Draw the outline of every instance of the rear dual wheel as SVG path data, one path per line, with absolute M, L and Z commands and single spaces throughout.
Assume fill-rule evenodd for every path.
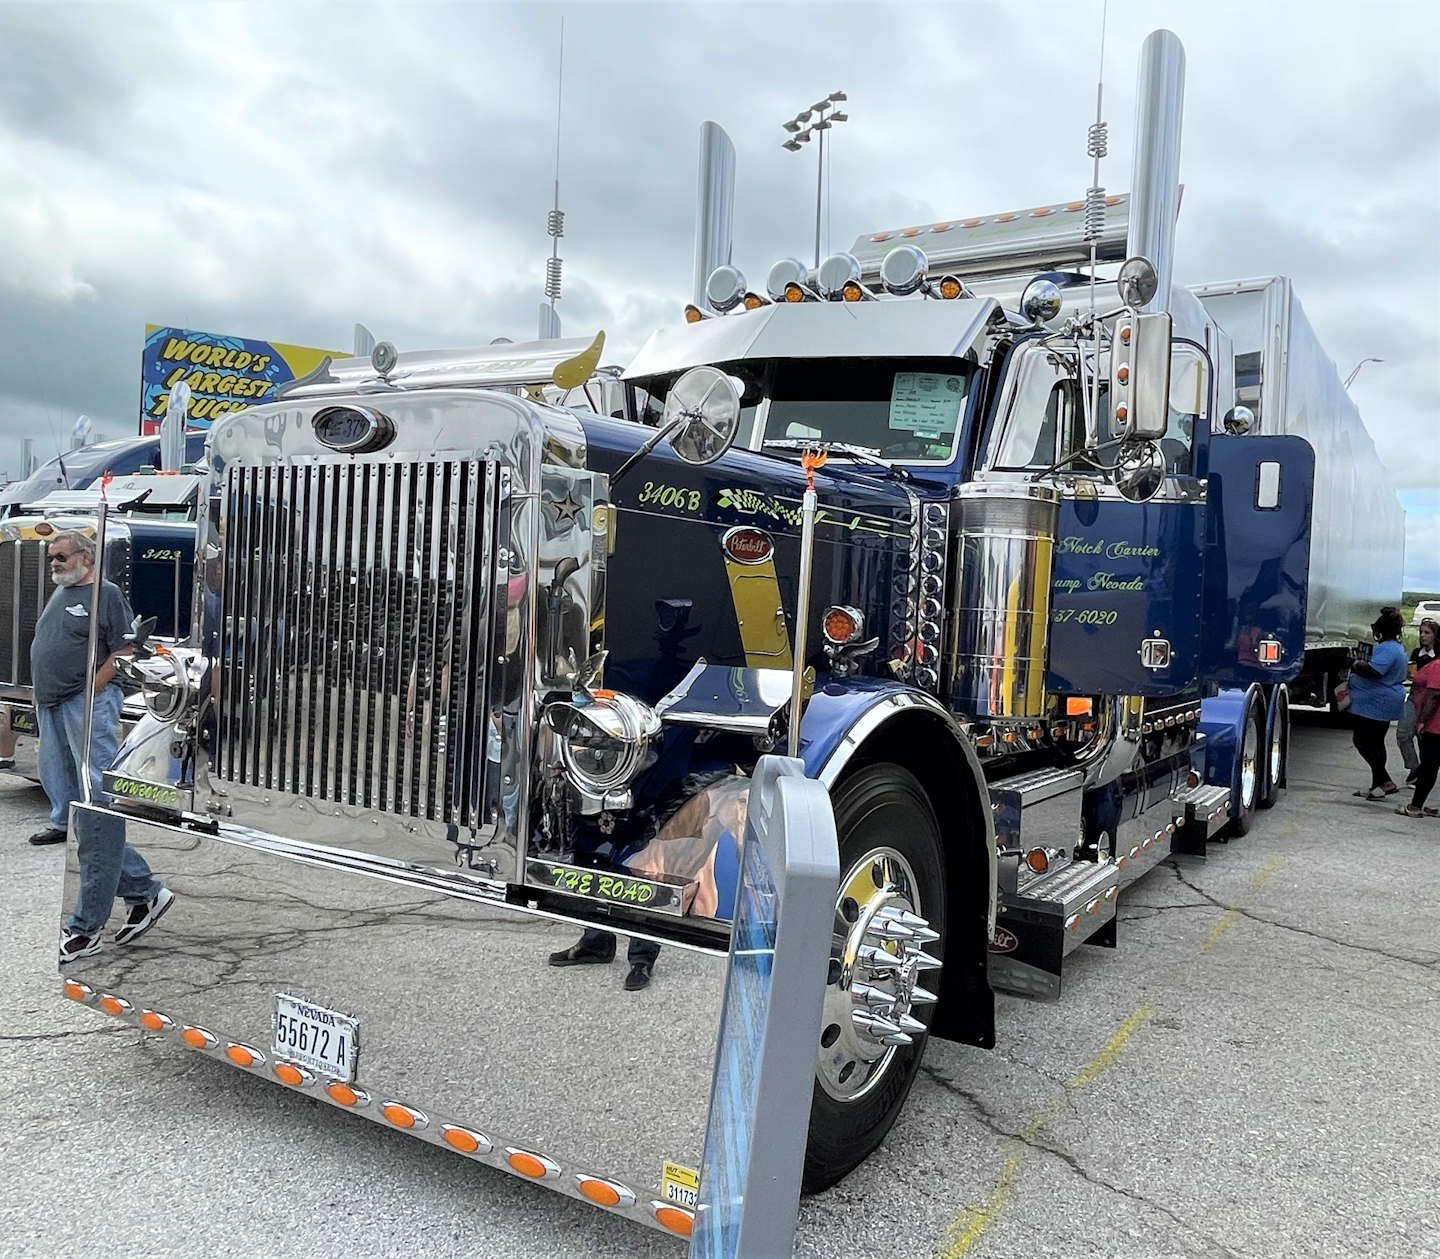
M 1266 726 L 1264 705 L 1253 695 L 1248 703 L 1237 752 L 1238 762 L 1235 785 L 1238 811 L 1228 827 L 1232 836 L 1245 836 L 1251 828 L 1265 786 Z
M 832 1186 L 862 1162 L 879 1144 L 900 1112 L 921 1061 L 931 1015 L 946 933 L 944 867 L 940 830 L 931 803 L 915 776 L 896 765 L 882 762 L 859 770 L 834 791 L 833 803 L 839 841 L 841 877 L 816 1070 L 803 1181 L 804 1192 L 815 1193 Z
M 1258 803 L 1260 809 L 1272 808 L 1278 800 L 1281 788 L 1286 780 L 1288 767 L 1289 717 L 1287 688 L 1281 684 L 1275 697 L 1275 716 L 1268 738 L 1264 788 Z

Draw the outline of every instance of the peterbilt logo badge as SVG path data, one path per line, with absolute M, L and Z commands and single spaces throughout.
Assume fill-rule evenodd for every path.
M 989 946 L 989 951 L 993 953 L 1009 953 L 1018 948 L 1020 942 L 1016 935 L 1002 926 L 996 926 L 994 936 Z
M 767 532 L 751 526 L 740 526 L 731 529 L 722 537 L 722 547 L 729 558 L 742 565 L 760 565 L 770 560 L 774 552 L 773 540 Z

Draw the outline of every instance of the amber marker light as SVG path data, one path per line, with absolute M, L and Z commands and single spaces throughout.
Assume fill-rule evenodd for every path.
M 823 634 L 830 643 L 840 645 L 853 641 L 860 634 L 860 626 L 856 618 L 849 609 L 836 606 L 827 610 L 823 620 Z
M 218 1043 L 216 1038 L 206 1030 L 189 1025 L 182 1030 L 181 1036 L 185 1043 L 195 1049 L 207 1049 L 212 1048 Z
M 226 1049 L 226 1056 L 232 1063 L 246 1068 L 264 1064 L 264 1056 L 257 1051 L 239 1043 L 230 1043 Z
M 1066 704 L 1066 716 L 1074 716 L 1089 715 L 1092 710 L 1093 701 L 1087 697 L 1067 697 Z
M 694 1219 L 690 1212 L 664 1203 L 652 1202 L 651 1207 L 655 1219 L 668 1230 L 680 1236 L 689 1237 L 693 1234 Z
M 530 1152 L 512 1148 L 506 1150 L 506 1163 L 518 1173 L 532 1179 L 544 1179 L 557 1176 L 561 1173 L 559 1167 L 550 1160 Z
M 381 1112 L 386 1120 L 396 1127 L 408 1130 L 423 1128 L 427 1125 L 428 1119 L 422 1112 L 394 1101 L 382 1103 Z
M 121 998 L 107 994 L 100 999 L 99 1006 L 103 1012 L 116 1017 L 126 1014 L 131 1008 L 130 1003 Z
M 1117 370 L 1117 376 L 1119 381 L 1123 384 L 1128 383 L 1130 375 L 1130 370 L 1127 365 L 1122 364 Z
M 796 304 L 805 302 L 805 293 L 803 288 L 797 283 L 793 281 L 786 284 L 784 291 L 784 298 L 787 303 Z
M 842 288 L 842 297 L 845 302 L 859 302 L 863 300 L 865 295 L 863 288 L 857 281 L 851 280 L 845 283 Z
M 293 1087 L 301 1087 L 309 1082 L 308 1073 L 293 1064 L 283 1062 L 275 1064 L 272 1070 L 276 1078 L 287 1085 Z
M 162 1032 L 173 1026 L 172 1021 L 166 1016 L 151 1010 L 144 1010 L 139 1017 L 139 1021 L 145 1029 L 155 1032 Z
M 1037 874 L 1043 874 L 1048 871 L 1049 863 L 1049 858 L 1044 849 L 1038 848 L 1029 851 L 1025 856 L 1025 861 L 1028 867 Z
M 1118 420 L 1125 421 L 1128 417 L 1128 408 L 1123 405 L 1116 407 L 1115 418 Z
M 768 305 L 772 304 L 769 300 L 754 292 L 747 292 L 742 299 L 744 308 L 748 311 L 755 310 Z
M 342 1106 L 353 1107 L 362 1104 L 369 1099 L 361 1092 L 342 1082 L 337 1081 L 329 1084 L 326 1089 L 327 1095 L 334 1101 Z
M 54 533 L 55 529 L 53 525 L 45 521 L 41 521 L 36 524 L 33 531 L 37 536 L 48 537 Z
M 941 297 L 946 300 L 954 300 L 963 296 L 964 292 L 963 285 L 957 277 L 947 275 L 940 278 L 938 287 Z
M 1129 344 L 1131 339 L 1132 329 L 1130 325 L 1124 325 L 1120 331 L 1120 338 L 1123 344 Z
M 632 1191 L 620 1184 L 601 1178 L 584 1174 L 576 1174 L 579 1192 L 588 1200 L 598 1205 L 611 1208 L 621 1206 L 629 1207 L 635 1205 L 635 1197 Z
M 490 1141 L 482 1135 L 460 1126 L 447 1124 L 442 1126 L 442 1139 L 451 1147 L 465 1154 L 488 1153 L 492 1147 Z
M 705 317 L 702 311 L 697 307 L 693 305 L 687 305 L 684 309 L 684 317 L 686 322 L 692 324 L 701 322 Z
M 70 999 L 76 1001 L 83 1001 L 93 994 L 93 990 L 85 985 L 73 980 L 65 980 L 62 987 L 63 994 Z

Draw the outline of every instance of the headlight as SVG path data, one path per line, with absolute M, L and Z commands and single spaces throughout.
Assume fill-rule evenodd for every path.
M 558 737 L 563 765 L 575 785 L 589 794 L 598 796 L 627 787 L 652 760 L 651 744 L 661 728 L 659 718 L 647 705 L 623 694 L 600 690 L 592 692 L 581 702 L 553 704 L 547 711 L 545 720 Z

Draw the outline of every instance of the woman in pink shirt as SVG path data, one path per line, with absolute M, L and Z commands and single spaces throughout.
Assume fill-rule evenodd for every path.
M 1437 809 L 1424 805 L 1440 771 L 1440 658 L 1420 669 L 1413 680 L 1412 699 L 1415 709 L 1415 724 L 1418 735 L 1420 764 L 1414 781 L 1414 795 L 1410 804 L 1398 807 L 1396 812 L 1411 817 L 1437 817 Z

